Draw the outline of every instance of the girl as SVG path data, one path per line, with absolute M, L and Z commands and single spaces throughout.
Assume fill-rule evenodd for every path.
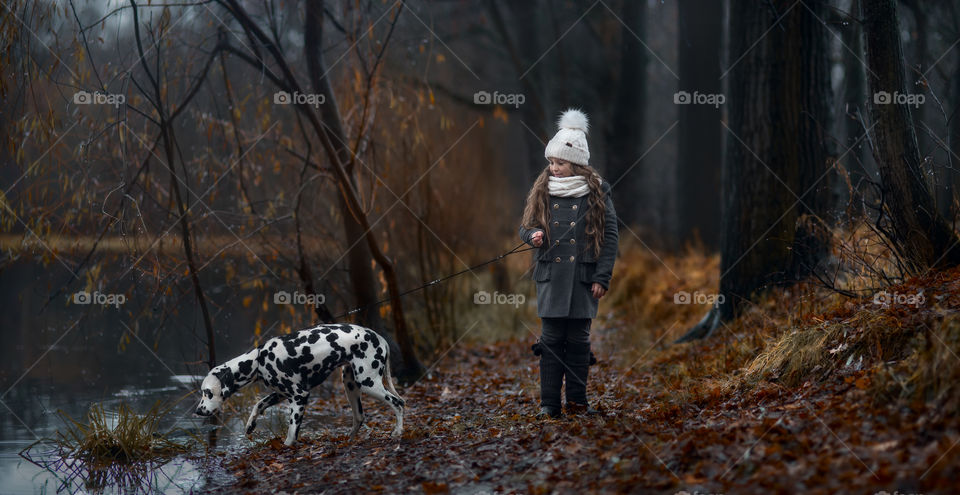
M 561 387 L 565 376 L 567 413 L 597 413 L 587 404 L 586 389 L 590 355 L 589 333 L 592 319 L 596 316 L 598 301 L 608 289 L 617 252 L 618 224 L 611 196 L 611 188 L 588 163 L 589 153 L 586 137 L 588 126 L 587 118 L 580 110 L 570 109 L 563 113 L 558 123 L 559 131 L 546 146 L 545 155 L 549 163 L 536 180 L 527 197 L 519 234 L 525 242 L 537 248 L 533 278 L 536 282 L 538 316 L 542 318 L 542 333 L 540 340 L 541 417 L 559 417 L 561 413 Z

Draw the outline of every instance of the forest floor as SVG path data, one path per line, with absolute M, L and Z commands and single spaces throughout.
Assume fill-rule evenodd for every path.
M 787 386 L 765 380 L 748 387 L 739 376 L 719 376 L 708 370 L 710 361 L 729 354 L 736 335 L 714 337 L 704 342 L 653 350 L 631 363 L 620 363 L 610 333 L 596 344 L 600 361 L 591 371 L 590 394 L 603 413 L 597 417 L 569 416 L 555 420 L 537 420 L 538 366 L 527 341 L 454 347 L 429 376 L 402 391 L 407 403 L 405 429 L 401 440 L 391 440 L 392 412 L 365 400 L 369 426 L 355 440 L 347 437 L 350 424 L 348 405 L 339 396 L 313 402 L 299 445 L 285 448 L 278 438 L 266 440 L 250 451 L 221 459 L 236 484 L 216 488 L 219 492 L 270 493 L 281 491 L 304 493 L 411 492 L 438 493 L 578 492 L 711 493 L 956 493 L 960 488 L 960 430 L 956 410 L 942 411 L 932 402 L 895 400 L 876 403 L 873 367 L 838 369 L 824 378 Z M 327 425 L 310 424 L 310 415 L 337 418 Z M 704 385 L 689 387 L 686 379 L 695 379 Z
M 338 387 L 311 402 L 298 445 L 285 448 L 278 437 L 260 431 L 256 445 L 240 454 L 221 454 L 215 460 L 234 482 L 208 488 L 221 493 L 402 493 L 578 493 L 587 492 L 690 493 L 960 493 L 960 418 L 957 414 L 960 380 L 960 269 L 909 280 L 890 289 L 894 295 L 922 295 L 923 302 L 882 304 L 873 299 L 850 299 L 809 287 L 775 291 L 731 325 L 704 341 L 679 345 L 669 344 L 704 307 L 689 307 L 681 325 L 666 325 L 674 315 L 649 316 L 650 303 L 637 297 L 670 298 L 671 288 L 628 287 L 641 279 L 628 274 L 611 292 L 617 315 L 595 322 L 593 340 L 599 363 L 590 369 L 589 394 L 601 415 L 537 420 L 539 383 L 537 358 L 529 351 L 534 338 L 488 344 L 459 344 L 439 356 L 431 372 L 413 385 L 399 390 L 407 402 L 403 438 L 391 440 L 392 412 L 366 398 L 367 425 L 356 439 L 348 438 L 351 413 Z M 710 263 L 689 262 L 711 273 Z M 623 291 L 637 291 L 625 300 Z

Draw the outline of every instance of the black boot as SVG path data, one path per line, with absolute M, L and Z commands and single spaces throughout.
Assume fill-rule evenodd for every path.
M 586 394 L 591 352 L 589 343 L 581 344 L 571 344 L 566 347 L 566 365 L 564 369 L 566 377 L 566 397 L 569 412 L 576 414 L 585 413 L 594 415 L 597 411 L 589 407 Z
M 538 417 L 548 416 L 554 418 L 561 416 L 561 392 L 564 369 L 563 361 L 565 354 L 563 344 L 549 344 L 541 342 L 540 372 L 541 388 L 541 411 Z

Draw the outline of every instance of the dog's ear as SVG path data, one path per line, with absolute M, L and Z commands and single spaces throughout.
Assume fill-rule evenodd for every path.
M 221 387 L 221 392 L 224 398 L 234 392 L 235 378 L 234 373 L 228 368 L 224 368 L 214 373 L 214 376 L 220 381 Z
M 201 395 L 205 398 L 207 398 L 204 392 L 209 390 L 212 395 L 215 396 L 219 395 L 221 392 L 221 383 L 220 379 L 216 376 L 212 374 L 208 374 L 203 381 L 200 386 Z

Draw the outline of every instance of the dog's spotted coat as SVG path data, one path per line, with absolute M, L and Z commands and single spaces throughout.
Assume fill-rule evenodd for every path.
M 268 340 L 259 347 L 212 369 L 201 384 L 201 401 L 196 410 L 197 415 L 208 416 L 219 411 L 223 400 L 244 386 L 259 380 L 273 391 L 255 405 L 246 424 L 246 433 L 251 434 L 255 427 L 257 417 L 267 408 L 285 400 L 290 403 L 290 414 L 286 445 L 291 445 L 296 441 L 311 389 L 322 382 L 338 367 L 342 366 L 342 376 L 347 398 L 353 409 L 353 426 L 351 436 L 356 434 L 364 420 L 360 397 L 361 391 L 386 403 L 396 413 L 396 423 L 392 436 L 399 437 L 402 431 L 404 402 L 394 388 L 390 374 L 388 343 L 372 330 L 354 324 L 326 324 Z M 385 377 L 388 389 L 382 384 Z

